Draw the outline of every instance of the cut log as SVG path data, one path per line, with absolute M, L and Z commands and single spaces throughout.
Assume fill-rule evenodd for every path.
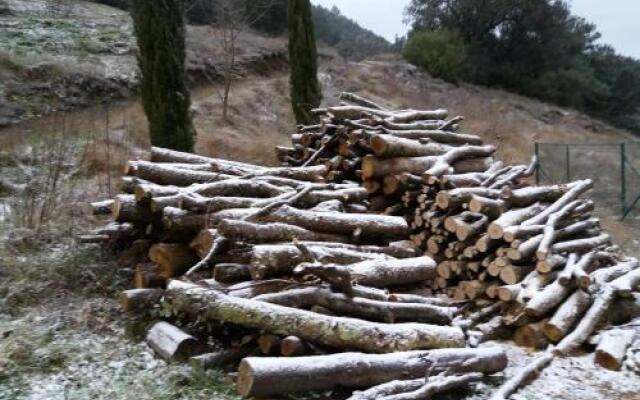
M 402 157 L 386 159 L 379 159 L 371 155 L 365 156 L 362 160 L 362 175 L 364 179 L 377 179 L 382 178 L 387 175 L 391 175 L 405 173 L 409 173 L 419 175 L 434 166 L 438 160 L 439 156 L 413 157 Z M 458 173 L 462 173 L 484 171 L 490 166 L 492 159 L 488 157 L 482 158 L 463 159 L 453 164 L 453 172 Z
M 469 159 L 487 157 L 491 156 L 496 150 L 494 146 L 488 145 L 486 146 L 464 146 L 453 148 L 446 153 L 440 156 L 438 156 L 436 161 L 423 175 L 440 177 L 439 176 L 456 172 L 454 165 L 458 162 L 465 159 Z M 462 171 L 459 167 L 457 172 L 470 172 L 468 171 Z
M 512 284 L 510 285 L 502 286 L 498 288 L 498 298 L 502 301 L 506 302 L 515 300 L 519 294 L 522 289 L 522 285 L 518 284 Z
M 596 295 L 593 303 L 584 316 L 573 331 L 568 335 L 557 345 L 556 350 L 559 354 L 568 354 L 576 349 L 584 343 L 594 331 L 597 325 L 603 318 L 617 297 L 625 294 L 640 284 L 640 269 L 635 269 L 610 282 L 605 284 L 600 292 Z
M 540 186 L 530 186 L 519 189 L 511 190 L 508 188 L 502 188 L 502 195 L 501 197 L 507 201 L 511 207 L 525 207 L 537 202 L 548 203 L 555 202 L 570 190 L 574 186 L 571 184 L 568 185 L 564 184 L 562 185 Z M 541 219 L 541 223 L 532 223 L 526 225 L 536 225 L 543 224 Z
M 324 165 L 293 167 L 262 167 L 250 166 L 252 168 L 232 166 L 227 165 L 218 161 L 216 161 L 211 164 L 214 171 L 236 175 L 249 175 L 253 177 L 273 177 L 309 182 L 324 182 L 324 179 L 328 172 L 328 167 Z
M 597 236 L 587 238 L 571 240 L 555 243 L 551 248 L 552 253 L 558 253 L 583 252 L 592 250 L 611 243 L 611 239 L 610 235 L 604 233 Z
M 158 265 L 159 274 L 166 279 L 182 275 L 191 267 L 198 262 L 198 258 L 194 251 L 186 245 L 171 243 L 156 243 L 149 250 L 149 258 Z
M 384 129 L 383 130 L 386 134 L 407 139 L 420 140 L 428 143 L 433 142 L 444 144 L 457 145 L 482 145 L 482 139 L 476 135 L 456 133 L 438 130 L 420 130 L 422 129 L 410 130 Z
M 133 195 L 116 195 L 112 208 L 112 216 L 116 222 L 149 223 L 153 221 L 154 217 L 150 209 L 137 203 Z
M 436 203 L 440 209 L 444 210 L 457 208 L 463 205 L 462 204 L 470 202 L 473 196 L 477 196 L 489 198 L 496 198 L 500 195 L 500 191 L 479 187 L 469 187 L 467 188 L 461 188 L 444 191 L 439 192 L 436 197 Z
M 593 187 L 593 182 L 590 180 L 584 180 L 582 181 L 578 181 L 571 184 L 571 188 L 549 207 L 532 217 L 522 223 L 524 225 L 536 225 L 543 224 L 551 214 L 557 212 L 574 200 L 580 195 Z
M 234 297 L 245 298 L 253 298 L 261 295 L 280 292 L 292 289 L 300 286 L 300 283 L 294 281 L 282 279 L 275 279 L 256 282 L 251 281 L 238 283 L 220 290 L 224 293 Z M 180 286 L 175 284 L 175 281 L 171 281 L 169 286 Z M 216 280 L 215 284 L 220 284 Z
M 636 269 L 640 266 L 637 259 L 633 258 L 629 258 L 610 267 L 600 269 L 595 271 L 590 274 L 589 287 L 582 286 L 585 290 L 588 289 L 593 292 L 598 290 L 607 283 L 624 275 Z
M 253 170 L 266 168 L 250 164 L 234 161 L 212 158 L 164 148 L 156 147 L 152 147 L 150 160 L 153 162 L 196 164 L 207 164 L 218 163 L 245 169 L 248 170 Z
M 239 395 L 261 397 L 300 392 L 328 390 L 340 387 L 353 388 L 365 388 L 398 379 L 424 378 L 427 372 L 442 372 L 455 373 L 478 372 L 490 374 L 504 370 L 507 362 L 506 354 L 503 349 L 496 347 L 488 347 L 479 349 L 456 349 L 404 352 L 381 355 L 354 353 L 342 353 L 330 355 L 289 358 L 258 358 L 250 357 L 243 360 L 239 366 L 237 388 Z M 272 383 L 279 382 L 278 386 Z
M 385 158 L 408 157 L 435 156 L 444 154 L 452 148 L 449 146 L 437 143 L 433 143 L 423 144 L 415 140 L 407 139 L 391 135 L 372 135 L 370 141 L 373 152 L 377 157 Z
M 457 389 L 463 390 L 471 384 L 482 380 L 484 375 L 480 373 L 468 373 L 470 374 L 447 376 L 447 375 L 431 377 L 425 380 L 424 385 L 420 388 L 402 393 L 394 394 L 379 398 L 382 400 L 416 400 L 433 398 L 437 394 Z
M 273 197 L 289 192 L 291 189 L 286 186 L 279 186 L 257 179 L 237 179 L 228 179 L 211 183 L 195 184 L 184 188 L 176 186 L 163 186 L 152 184 L 143 184 L 136 186 L 134 193 L 136 201 L 140 203 L 148 202 L 154 197 L 161 197 L 194 193 L 205 197 L 230 196 L 264 198 Z
M 507 265 L 500 270 L 500 274 L 499 276 L 502 281 L 508 285 L 516 284 L 524 279 L 533 269 L 533 267 L 527 266 L 523 266 Z
M 146 342 L 163 360 L 170 362 L 181 362 L 186 361 L 190 357 L 201 353 L 202 347 L 196 338 L 187 334 L 178 328 L 168 323 L 160 321 L 154 324 L 147 333 Z
M 362 237 L 370 237 L 384 239 L 404 239 L 408 232 L 408 226 L 406 220 L 401 217 L 367 214 L 341 214 L 330 212 L 317 212 L 305 210 L 300 210 L 286 205 L 281 207 L 264 218 L 265 221 L 274 222 L 280 222 L 299 226 L 313 231 L 338 234 L 351 235 L 358 229 Z
M 167 167 L 181 169 L 186 170 L 211 172 L 212 168 L 210 164 L 206 163 L 198 164 L 183 163 L 171 162 L 157 162 L 153 163 L 146 161 L 138 160 L 136 161 L 128 161 L 124 169 L 124 175 L 135 176 L 138 170 L 138 166 L 142 163 L 147 164 L 152 164 L 156 166 L 163 167 Z
M 590 284 L 590 277 L 586 271 L 591 269 L 592 264 L 605 260 L 613 264 L 615 260 L 612 254 L 605 252 L 592 251 L 581 257 L 579 261 L 568 268 L 566 268 L 559 274 L 558 278 L 561 284 L 567 285 L 574 280 L 582 287 L 588 287 Z
M 279 353 L 280 345 L 280 337 L 275 335 L 268 334 L 264 334 L 259 336 L 257 341 L 260 352 L 264 355 L 274 355 Z
M 545 325 L 548 320 L 544 320 L 533 323 L 527 324 L 517 329 L 514 335 L 514 341 L 517 345 L 528 348 L 538 349 L 542 349 L 546 348 L 549 342 L 543 331 Z
M 471 212 L 485 214 L 489 219 L 493 220 L 499 217 L 502 213 L 506 211 L 507 205 L 505 201 L 500 199 L 493 199 L 475 195 L 473 195 L 469 203 L 469 209 Z
M 570 295 L 573 290 L 573 287 L 562 285 L 556 280 L 547 286 L 540 292 L 533 297 L 526 305 L 525 309 L 525 313 L 530 316 L 541 317 L 545 315 L 563 302 L 566 297 Z
M 490 224 L 487 232 L 492 239 L 499 239 L 503 237 L 504 231 L 506 228 L 520 224 L 529 218 L 542 212 L 545 208 L 545 206 L 539 203 L 537 203 L 525 208 L 515 209 L 504 213 Z
M 254 279 L 258 280 L 281 275 L 289 274 L 293 271 L 294 267 L 301 263 L 310 261 L 305 258 L 297 247 L 293 245 L 257 245 L 253 247 L 253 252 L 251 264 L 251 274 Z M 308 245 L 309 249 L 317 260 L 323 263 L 349 264 L 366 260 L 380 258 L 389 260 L 389 256 L 377 253 L 370 253 L 346 248 L 321 246 L 315 245 Z
M 307 355 L 310 351 L 310 348 L 303 340 L 296 336 L 287 336 L 280 341 L 280 354 L 286 357 L 298 356 Z
M 490 340 L 497 340 L 510 338 L 512 334 L 510 329 L 503 324 L 503 317 L 498 315 L 492 318 L 487 322 L 478 324 L 473 327 L 473 331 L 468 331 L 469 339 L 469 343 L 472 347 L 476 347 L 480 344 Z
M 553 316 L 545 325 L 543 329 L 545 336 L 550 340 L 554 342 L 560 341 L 570 330 L 574 326 L 590 305 L 592 300 L 591 296 L 586 292 L 582 290 L 576 290 L 556 311 Z
M 633 329 L 612 329 L 602 334 L 598 345 L 596 349 L 595 358 L 595 363 L 596 363 L 605 368 L 616 371 L 621 369 L 627 350 L 636 338 L 636 331 Z
M 326 346 L 341 348 L 350 348 L 379 353 L 415 349 L 463 346 L 464 342 L 464 333 L 458 328 L 416 323 L 388 324 L 374 323 L 352 318 L 326 316 L 304 310 L 300 310 L 248 299 L 242 299 L 222 294 L 215 291 L 195 286 L 189 289 L 168 290 L 165 299 L 175 306 L 198 310 L 201 319 L 215 320 L 261 330 L 267 333 L 279 335 L 294 335 L 306 340 Z
M 152 183 L 136 177 L 130 176 L 124 176 L 120 178 L 119 186 L 122 192 L 126 194 L 134 194 L 136 186 L 144 184 L 154 185 Z
M 420 257 L 398 260 L 369 260 L 354 264 L 348 266 L 355 281 L 365 286 L 380 287 L 384 287 L 422 282 L 429 280 L 434 279 L 436 275 L 436 263 L 429 257 Z
M 266 205 L 270 202 L 290 195 L 289 193 L 273 198 L 266 199 L 262 198 L 238 197 L 231 197 L 219 196 L 211 198 L 205 197 L 192 193 L 182 194 L 174 196 L 169 196 L 168 198 L 177 197 L 179 200 L 178 207 L 196 213 L 214 213 L 223 210 L 245 208 L 259 208 Z M 152 204 L 159 198 L 155 198 L 152 200 Z
M 555 213 L 550 214 L 543 231 L 543 236 L 538 247 L 536 254 L 538 260 L 542 260 L 546 259 L 550 252 L 550 249 L 556 238 L 557 224 L 577 207 L 581 204 L 579 200 L 570 202 Z
M 344 287 L 345 280 L 356 282 L 364 286 L 374 287 L 385 287 L 419 283 L 434 279 L 437 268 L 434 261 L 429 257 L 419 257 L 399 260 L 391 259 L 372 259 L 349 265 L 335 265 L 331 264 L 317 265 L 302 264 L 293 272 L 304 274 L 310 273 L 318 276 L 337 287 Z M 353 288 L 349 288 L 348 294 L 352 293 Z M 322 268 L 330 270 L 322 272 Z
M 422 303 L 387 302 L 356 297 L 351 298 L 341 293 L 335 293 L 320 287 L 308 287 L 310 288 L 294 289 L 277 293 L 263 295 L 253 298 L 257 300 L 289 307 L 304 308 L 309 308 L 314 305 L 318 305 L 340 315 L 354 316 L 373 321 L 379 321 L 391 323 L 399 321 L 431 322 L 443 324 L 449 323 L 457 311 L 456 307 L 445 307 Z
M 386 382 L 363 391 L 356 391 L 346 400 L 377 400 L 385 398 L 388 396 L 411 392 L 422 388 L 426 382 L 426 378 L 417 378 L 419 379 L 405 380 L 395 380 L 388 382 Z
M 253 223 L 239 220 L 225 220 L 220 221 L 217 226 L 218 232 L 230 240 L 252 243 L 286 242 L 294 239 L 310 241 L 342 242 L 347 243 L 351 240 L 348 236 L 336 234 L 315 232 L 295 225 L 291 225 L 283 223 L 271 223 L 263 225 Z
M 189 186 L 193 184 L 202 183 L 207 183 L 225 180 L 235 178 L 234 175 L 223 174 L 207 171 L 202 171 L 190 169 L 182 169 L 174 166 L 170 166 L 161 164 L 142 161 L 138 161 L 136 167 L 136 177 L 161 185 Z
M 378 104 L 370 100 L 351 92 L 342 92 L 340 95 L 340 100 L 346 101 L 356 105 L 363 106 L 369 108 L 386 111 L 386 109 Z
M 211 214 L 196 214 L 188 212 L 184 210 L 172 207 L 167 207 L 163 209 L 162 220 L 162 224 L 165 229 L 171 231 L 182 231 L 190 232 L 199 231 L 203 229 L 216 226 L 221 221 L 225 219 L 232 219 L 239 220 L 250 216 L 260 209 L 248 208 L 230 209 L 224 210 Z
M 559 270 L 565 266 L 567 261 L 566 257 L 558 255 L 551 255 L 544 260 L 536 262 L 536 268 L 540 273 L 547 274 L 555 270 Z

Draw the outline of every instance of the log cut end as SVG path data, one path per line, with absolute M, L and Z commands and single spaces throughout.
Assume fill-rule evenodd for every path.
M 543 332 L 546 337 L 551 341 L 555 343 L 559 341 L 565 336 L 565 332 L 564 332 L 558 327 L 552 324 L 546 323 L 543 328 Z
M 254 383 L 254 372 L 250 362 L 245 359 L 240 362 L 238 369 L 238 376 L 237 378 L 236 387 L 238 394 L 244 397 L 249 397 L 253 395 L 252 390 Z

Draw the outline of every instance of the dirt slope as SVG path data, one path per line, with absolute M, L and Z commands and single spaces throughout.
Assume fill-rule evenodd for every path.
M 124 11 L 91 2 L 78 0 L 1 0 L 0 5 L 0 127 L 60 110 L 68 110 L 130 98 L 135 92 L 137 77 L 135 54 L 135 41 L 130 16 Z M 208 26 L 189 26 L 187 37 L 187 71 L 193 86 L 220 79 L 220 48 L 221 34 Z M 283 40 L 267 38 L 247 33 L 239 37 L 237 75 L 243 76 L 265 68 L 263 64 L 284 59 L 286 47 Z

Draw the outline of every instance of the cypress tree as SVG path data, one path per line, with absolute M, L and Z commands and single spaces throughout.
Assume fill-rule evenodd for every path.
M 138 61 L 141 74 L 140 90 L 143 105 L 149 124 L 150 138 L 153 145 L 184 151 L 193 151 L 195 132 L 190 113 L 190 95 L 186 83 L 185 52 L 185 9 L 183 0 L 133 0 L 132 13 L 139 51 Z
M 319 106 L 322 98 L 321 89 L 317 77 L 317 52 L 312 19 L 310 0 L 289 0 L 288 13 L 289 48 L 291 99 L 296 121 L 300 124 L 309 124 L 313 122 L 314 118 L 310 111 Z

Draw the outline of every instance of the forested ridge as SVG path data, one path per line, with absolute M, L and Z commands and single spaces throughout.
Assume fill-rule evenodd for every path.
M 393 48 L 387 40 L 371 31 L 364 28 L 351 19 L 341 14 L 340 10 L 335 6 L 331 9 L 316 5 L 312 5 L 312 13 L 315 29 L 315 34 L 317 39 L 335 48 L 341 56 L 351 59 L 358 60 L 377 54 L 389 51 Z M 287 32 L 287 0 L 258 0 L 256 1 L 246 1 L 247 13 L 261 16 L 250 23 L 250 27 L 260 32 L 270 35 L 281 35 Z M 193 24 L 214 24 L 219 20 L 217 0 L 186 0 L 186 15 L 189 22 Z M 130 0 L 96 0 L 98 2 L 124 9 L 129 7 Z
M 570 3 L 560 0 L 413 0 L 405 12 L 411 27 L 409 34 L 394 45 L 343 15 L 337 7 L 330 9 L 315 5 L 312 9 L 316 38 L 336 49 L 339 54 L 349 59 L 360 60 L 378 54 L 402 48 L 404 57 L 410 62 L 427 70 L 431 75 L 452 82 L 466 82 L 501 88 L 562 106 L 573 108 L 625 128 L 637 131 L 640 127 L 640 61 L 618 54 L 613 47 L 599 42 L 601 35 L 593 23 L 571 13 Z M 251 22 L 251 28 L 269 35 L 283 35 L 287 28 L 287 0 L 270 0 L 246 2 L 247 12 L 256 14 L 255 8 L 265 8 L 260 13 L 261 17 Z M 187 0 L 186 12 L 189 22 L 195 24 L 217 23 L 216 0 Z M 98 0 L 125 9 L 129 0 Z
M 639 128 L 638 112 L 640 105 L 640 61 L 617 54 L 614 48 L 599 41 L 601 36 L 594 24 L 571 13 L 569 2 L 557 0 L 413 0 L 407 10 L 407 16 L 412 25 L 404 51 L 405 59 L 430 71 L 432 75 L 452 81 L 466 81 L 494 87 L 500 87 L 549 102 L 577 109 L 607 120 L 617 125 L 635 129 Z

